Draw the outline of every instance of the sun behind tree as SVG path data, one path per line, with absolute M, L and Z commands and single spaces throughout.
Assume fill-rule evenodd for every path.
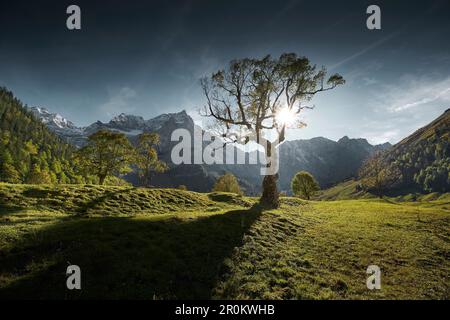
M 275 59 L 269 55 L 261 59 L 243 59 L 231 61 L 227 69 L 220 70 L 208 77 L 201 78 L 201 84 L 206 101 L 203 115 L 212 119 L 216 133 L 224 139 L 226 143 L 235 143 L 246 144 L 253 140 L 263 147 L 267 165 L 262 185 L 262 191 L 261 203 L 270 207 L 279 207 L 279 196 L 277 186 L 278 174 L 270 168 L 278 168 L 278 147 L 285 139 L 286 129 L 290 127 L 302 127 L 306 125 L 300 120 L 299 115 L 305 108 L 311 108 L 303 104 L 309 101 L 315 94 L 333 89 L 346 82 L 340 74 L 334 74 L 328 77 L 325 67 L 319 68 L 310 62 L 308 58 L 299 56 L 294 53 L 286 53 Z M 268 132 L 275 133 L 275 140 L 270 140 L 266 137 Z
M 309 200 L 312 195 L 317 191 L 320 190 L 320 186 L 313 176 L 309 172 L 303 171 L 299 171 L 293 178 L 291 182 L 292 193 L 296 196 L 303 197 Z

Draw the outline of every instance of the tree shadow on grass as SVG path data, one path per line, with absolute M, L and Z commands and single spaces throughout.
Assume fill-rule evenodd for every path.
M 118 197 L 122 194 L 126 194 L 130 192 L 134 188 L 126 188 L 128 189 L 123 189 L 111 191 L 105 191 L 105 193 L 104 194 L 93 199 L 85 202 L 81 204 L 77 207 L 76 212 L 79 214 L 86 214 L 94 211 L 99 207 L 103 205 L 108 203 L 111 199 L 111 198 Z
M 0 204 L 0 217 L 4 216 L 11 215 L 21 212 L 26 209 L 23 208 L 14 206 L 4 206 Z
M 232 254 L 233 248 L 241 246 L 243 236 L 260 215 L 262 210 L 257 206 L 244 210 L 235 210 L 222 214 L 210 215 L 189 219 L 155 217 L 151 218 L 80 218 L 58 224 L 42 230 L 37 237 L 26 239 L 6 253 L 0 253 L 0 299 L 93 299 L 211 299 L 211 292 L 219 276 L 223 271 L 223 261 Z M 81 266 L 82 289 L 69 291 L 66 287 L 66 269 L 69 263 Z

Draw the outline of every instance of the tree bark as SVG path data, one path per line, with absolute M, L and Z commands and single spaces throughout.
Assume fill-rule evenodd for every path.
M 262 187 L 263 190 L 261 199 L 260 200 L 261 204 L 267 207 L 271 208 L 275 208 L 279 207 L 279 194 L 277 186 L 278 173 L 270 175 L 265 175 L 263 180 Z M 275 146 L 271 142 L 266 140 L 266 144 L 265 148 L 267 163 L 267 167 L 270 168 L 270 166 L 275 164 L 274 161 L 278 162 L 278 159 L 271 159 L 272 154 L 277 156 L 276 152 L 279 152 L 274 148 Z
M 279 193 L 277 187 L 278 174 L 274 174 L 276 175 L 267 175 L 264 177 L 262 185 L 263 191 L 260 201 L 263 205 L 271 208 L 275 208 L 279 207 Z
M 100 175 L 99 178 L 99 184 L 102 185 L 104 184 L 104 181 L 106 177 L 106 175 Z

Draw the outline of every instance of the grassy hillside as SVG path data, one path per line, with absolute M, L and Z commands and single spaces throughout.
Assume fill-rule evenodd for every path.
M 102 298 L 138 298 L 147 299 L 192 298 L 354 299 L 415 298 L 449 298 L 449 235 L 450 214 L 448 204 L 437 201 L 406 203 L 366 200 L 307 202 L 292 198 L 282 198 L 282 208 L 264 212 L 254 205 L 254 199 L 237 197 L 230 194 L 204 194 L 168 189 L 145 189 L 121 187 L 79 186 L 39 186 L 0 184 L 0 298 L 48 298 L 71 299 Z M 65 290 L 65 271 L 68 264 L 78 264 L 82 271 L 82 291 Z M 378 264 L 382 271 L 382 290 L 374 292 L 366 289 L 366 267 L 371 264 Z
M 196 210 L 213 211 L 221 210 L 221 203 L 209 199 L 214 198 L 214 194 L 210 195 L 172 189 L 150 189 L 116 186 L 70 185 L 47 186 L 0 184 L 0 206 L 5 210 L 19 211 L 23 209 L 34 209 L 53 212 L 62 212 L 70 216 L 130 216 L 142 214 L 169 213 L 179 211 L 187 212 Z
M 359 189 L 360 181 L 350 180 L 327 189 L 319 191 L 314 197 L 315 200 L 345 200 L 368 199 L 378 200 L 377 196 L 371 193 Z M 417 193 L 406 193 L 399 195 L 395 193 L 392 193 L 388 196 L 383 196 L 383 201 L 406 202 L 416 202 L 423 204 L 432 201 L 443 204 L 450 203 L 450 193 L 441 193 L 435 192 L 424 194 L 415 192 Z
M 321 190 L 313 197 L 317 200 L 344 200 L 366 198 L 375 198 L 375 196 L 367 192 L 358 189 L 357 187 L 360 183 L 359 181 L 349 180 L 336 185 L 328 189 Z

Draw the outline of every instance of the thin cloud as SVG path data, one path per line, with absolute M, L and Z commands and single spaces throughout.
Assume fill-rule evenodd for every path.
M 450 77 L 438 81 L 427 78 L 421 78 L 417 79 L 408 77 L 403 79 L 403 85 L 399 87 L 388 90 L 384 98 L 392 101 L 387 111 L 396 113 L 429 105 L 433 105 L 437 104 L 442 106 L 450 104 Z
M 397 36 L 403 31 L 400 30 L 395 32 L 394 32 L 383 38 L 370 45 L 355 53 L 337 63 L 329 68 L 329 70 L 332 70 L 337 68 L 353 60 L 378 47 Z
M 441 114 L 450 104 L 450 77 L 445 77 L 436 75 L 419 77 L 415 75 L 409 74 L 396 79 L 395 84 L 374 85 L 375 88 L 369 98 L 372 102 L 367 106 L 368 110 L 372 110 L 362 127 L 365 136 L 372 143 L 380 143 L 388 141 L 392 143 L 396 143 L 419 128 L 427 124 Z
M 136 91 L 128 87 L 123 87 L 116 91 L 110 91 L 108 101 L 100 106 L 100 110 L 107 114 L 110 117 L 114 116 L 121 113 L 130 113 L 134 111 L 135 107 L 130 104 L 137 95 Z

